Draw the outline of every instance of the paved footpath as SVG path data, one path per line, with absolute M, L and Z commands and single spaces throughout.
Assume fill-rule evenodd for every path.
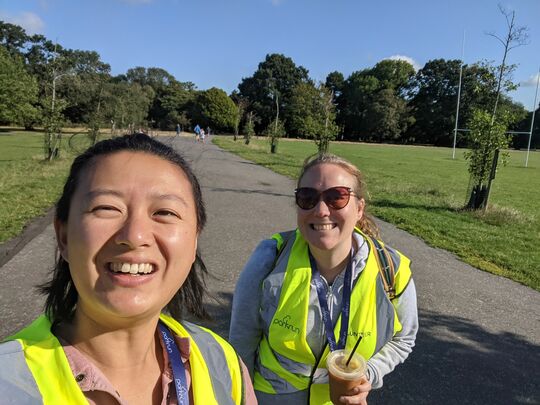
M 420 329 L 415 350 L 404 365 L 399 366 L 385 381 L 383 389 L 370 393 L 369 404 L 540 404 L 540 293 L 506 279 L 485 273 L 463 263 L 447 252 L 427 246 L 423 241 L 386 223 L 380 222 L 384 241 L 396 247 L 412 259 L 414 276 L 418 292 Z M 244 263 L 258 241 L 278 231 L 295 227 L 294 202 L 292 196 L 294 184 L 291 180 L 223 151 L 211 144 L 196 144 L 192 138 L 163 138 L 184 154 L 193 165 L 202 185 L 208 213 L 208 223 L 199 243 L 205 261 L 213 277 L 207 282 L 215 299 L 208 300 L 208 305 L 216 320 L 210 327 L 227 337 L 230 314 L 230 306 L 235 282 Z M 4 337 L 21 327 L 40 313 L 43 299 L 32 290 L 33 286 L 45 280 L 54 260 L 54 240 L 52 226 L 47 226 L 0 268 L 3 283 L 0 289 L 0 337 Z

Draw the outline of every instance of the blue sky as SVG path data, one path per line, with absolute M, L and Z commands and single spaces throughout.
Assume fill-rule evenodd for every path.
M 385 58 L 405 58 L 420 67 L 433 58 L 460 59 L 462 52 L 462 38 L 465 31 L 465 63 L 472 63 L 480 60 L 501 61 L 503 49 L 499 42 L 485 33 L 492 32 L 504 37 L 507 25 L 497 5 L 516 11 L 517 25 L 528 26 L 529 44 L 511 51 L 508 62 L 520 64 L 514 75 L 514 81 L 521 84 L 520 89 L 510 95 L 530 110 L 533 104 L 537 76 L 540 65 L 540 0 L 241 0 L 0 0 L 0 19 L 21 25 L 31 33 L 40 33 L 68 48 L 98 51 L 103 61 L 111 65 L 113 74 L 125 73 L 127 69 L 137 66 L 164 68 L 181 81 L 192 81 L 200 90 L 216 86 L 230 93 L 244 77 L 251 76 L 267 53 L 282 53 L 308 69 L 312 78 L 323 81 L 328 73 L 338 70 L 347 77 L 352 72 L 370 67 Z

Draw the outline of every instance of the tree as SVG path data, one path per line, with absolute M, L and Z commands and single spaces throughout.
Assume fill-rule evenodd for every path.
M 240 130 L 241 123 L 245 116 L 247 111 L 250 106 L 249 100 L 241 96 L 236 89 L 231 93 L 230 97 L 236 105 L 238 109 L 238 113 L 237 118 L 235 122 L 234 129 L 234 141 L 236 141 L 239 134 Z M 254 130 L 253 123 L 252 121 L 250 129 Z
M 379 62 L 370 70 L 369 74 L 375 77 L 379 82 L 380 89 L 389 89 L 395 92 L 396 95 L 403 95 L 409 87 L 412 79 L 415 74 L 415 69 L 409 62 L 402 60 L 392 60 L 386 59 Z
M 178 123 L 184 127 L 190 127 L 191 121 L 188 116 L 188 112 L 196 97 L 196 92 L 192 83 L 188 82 L 179 82 L 175 80 L 166 85 L 158 87 L 155 91 L 155 95 L 148 114 L 148 119 L 154 122 L 156 126 L 162 129 L 173 129 Z M 153 87 L 146 85 L 147 88 L 153 89 Z
M 251 139 L 255 132 L 254 128 L 255 120 L 254 114 L 251 110 L 247 115 L 246 123 L 244 127 L 244 133 L 245 145 L 249 145 Z
M 314 139 L 320 152 L 328 152 L 329 142 L 335 138 L 338 129 L 335 123 L 335 107 L 333 103 L 333 92 L 322 84 L 315 86 L 311 83 L 300 83 L 295 88 L 292 95 L 290 103 L 290 124 L 296 134 L 309 138 Z
M 442 146 L 450 146 L 453 142 L 453 134 L 456 118 L 455 111 L 458 95 L 459 75 L 461 60 L 452 60 L 436 59 L 427 62 L 417 73 L 414 78 L 408 94 L 410 106 L 414 114 L 415 122 L 407 131 L 405 138 L 408 142 L 412 142 Z M 480 62 L 470 65 L 463 65 L 462 76 L 462 84 L 460 100 L 459 127 L 464 129 L 467 123 L 472 117 L 473 109 L 490 109 L 495 100 L 496 82 L 496 68 L 486 62 Z M 504 83 L 504 90 L 509 91 L 516 87 L 507 79 Z M 466 138 L 458 133 L 457 144 L 465 147 Z M 512 109 L 506 99 L 504 103 Z
M 247 78 L 243 78 L 241 82 L 238 86 L 240 96 L 248 99 L 255 114 L 260 118 L 260 122 L 256 128 L 259 133 L 261 129 L 268 127 L 271 122 L 275 121 L 275 115 L 276 109 L 275 100 L 277 95 L 279 102 L 279 107 L 282 118 L 286 125 L 287 130 L 289 129 L 286 121 L 288 116 L 288 107 L 293 88 L 301 82 L 305 82 L 309 81 L 307 69 L 301 66 L 296 66 L 292 59 L 280 54 L 268 54 L 263 62 L 259 63 L 257 71 L 252 76 Z
M 0 122 L 7 124 L 24 124 L 30 120 L 34 119 L 37 112 L 33 104 L 37 102 L 37 94 L 38 90 L 36 81 L 32 76 L 27 73 L 21 56 L 17 55 L 10 55 L 5 46 L 0 46 Z
M 370 75 L 368 70 L 364 70 L 352 73 L 346 80 L 343 86 L 342 94 L 338 99 L 338 107 L 339 113 L 337 119 L 337 123 L 342 127 L 345 138 L 352 139 L 358 139 L 361 135 L 368 136 L 365 126 L 365 114 L 374 94 L 379 88 L 379 81 L 374 77 Z
M 151 125 L 164 130 L 175 128 L 178 123 L 184 127 L 190 126 L 190 119 L 188 113 L 196 97 L 196 93 L 194 84 L 190 82 L 180 82 L 176 80 L 174 76 L 162 68 L 154 67 L 147 68 L 141 67 L 136 67 L 128 70 L 125 75 L 117 78 L 117 80 L 121 80 L 131 84 L 136 84 L 144 88 L 148 88 L 152 90 L 153 96 L 149 110 L 146 119 Z
M 43 120 L 42 101 L 49 96 L 46 91 L 52 80 L 51 75 L 50 62 L 54 60 L 55 54 L 55 45 L 44 37 L 39 35 L 28 36 L 23 28 L 18 26 L 0 21 L 0 44 L 4 45 L 8 51 L 13 56 L 18 56 L 22 58 L 25 69 L 36 81 L 38 88 L 38 93 L 37 98 L 32 104 L 33 110 L 33 114 L 27 116 L 24 124 L 26 129 L 31 127 Z
M 148 68 L 140 67 L 137 67 L 127 70 L 126 77 L 129 83 L 139 83 L 141 86 L 148 85 L 156 91 L 161 88 L 166 87 L 176 81 L 173 75 L 172 75 L 165 70 L 161 68 L 153 67 Z
M 417 73 L 413 81 L 413 86 L 410 93 L 411 100 L 410 105 L 414 112 L 415 122 L 408 131 L 406 137 L 410 141 L 425 144 L 443 145 L 447 146 L 452 144 L 452 133 L 455 122 L 455 107 L 457 100 L 459 77 L 459 73 L 461 62 L 456 60 L 435 59 L 427 62 Z M 461 103 L 463 107 L 467 108 L 468 103 Z
M 346 138 L 353 139 L 361 138 L 367 140 L 385 140 L 374 134 L 374 128 L 378 134 L 382 125 L 390 128 L 388 120 L 389 116 L 399 117 L 399 124 L 391 126 L 402 131 L 410 124 L 409 109 L 403 108 L 405 95 L 410 85 L 411 79 L 414 75 L 414 68 L 410 63 L 400 60 L 383 60 L 370 69 L 354 72 L 347 78 L 341 87 L 341 93 L 337 99 L 337 124 L 343 129 L 343 133 Z M 388 121 L 384 122 L 372 121 L 376 119 L 383 119 L 385 116 Z M 400 108 L 400 111 L 390 111 L 391 107 Z M 386 106 L 381 104 L 388 101 L 392 103 Z M 398 139 L 396 135 L 392 134 L 391 139 Z M 399 103 L 398 99 L 404 101 Z
M 489 188 L 491 181 L 495 178 L 496 168 L 496 164 L 494 164 L 498 159 L 500 149 L 506 149 L 509 145 L 510 138 L 506 133 L 508 125 L 512 118 L 509 113 L 504 113 L 498 114 L 494 122 L 490 113 L 484 110 L 478 109 L 473 112 L 473 116 L 468 125 L 470 132 L 469 139 L 471 143 L 469 150 L 465 152 L 465 157 L 469 162 L 468 170 L 471 176 L 471 182 L 472 186 L 467 208 L 472 209 L 485 208 L 488 198 Z M 502 152 L 503 162 L 505 164 L 508 157 L 508 152 Z
M 94 51 L 73 50 L 69 49 L 61 52 L 53 65 L 53 75 L 69 73 L 66 77 L 62 79 L 57 88 L 58 95 L 68 102 L 64 114 L 65 118 L 72 123 L 85 124 L 94 131 L 98 130 L 100 125 L 103 124 L 102 109 L 105 88 L 110 79 L 110 66 L 102 61 L 99 54 Z
M 284 124 L 276 115 L 275 121 L 271 122 L 264 132 L 269 138 L 270 148 L 271 153 L 277 153 L 277 148 L 280 138 L 284 136 L 286 132 Z
M 523 45 L 527 42 L 527 28 L 515 25 L 515 12 L 506 11 L 499 4 L 499 9 L 505 18 L 507 26 L 506 36 L 502 38 L 495 34 L 489 34 L 502 44 L 504 51 L 498 74 L 495 95 L 495 99 L 489 120 L 487 121 L 486 111 L 476 113 L 471 122 L 470 139 L 472 143 L 470 152 L 468 156 L 471 178 L 473 185 L 469 199 L 468 208 L 475 209 L 482 208 L 487 209 L 492 180 L 497 169 L 499 150 L 508 146 L 508 139 L 504 138 L 508 125 L 514 118 L 504 111 L 497 116 L 501 93 L 505 86 L 505 75 L 508 67 L 507 62 L 508 53 L 516 47 Z M 486 179 L 486 174 L 491 164 L 491 175 Z M 473 132 L 472 126 L 476 126 Z
M 29 40 L 29 38 L 25 31 L 22 27 L 2 21 L 0 21 L 0 43 L 9 54 L 13 56 L 16 55 L 23 56 L 23 50 Z
M 526 44 L 528 36 L 527 29 L 526 27 L 520 27 L 515 25 L 515 11 L 510 12 L 506 10 L 499 4 L 499 9 L 506 19 L 507 29 L 506 36 L 502 38 L 494 33 L 490 33 L 489 35 L 498 40 L 502 45 L 504 50 L 503 54 L 502 61 L 499 67 L 499 73 L 497 81 L 496 96 L 491 119 L 493 123 L 496 118 L 497 111 L 499 100 L 504 83 L 503 83 L 506 71 L 508 69 L 507 62 L 508 53 L 515 48 Z
M 193 122 L 197 122 L 202 125 L 211 127 L 215 130 L 228 132 L 233 130 L 238 118 L 238 108 L 229 96 L 222 90 L 214 87 L 210 89 L 199 93 L 196 98 L 191 115 Z
M 61 99 L 56 99 L 54 103 L 53 103 L 51 98 L 46 98 L 42 109 L 45 111 L 45 115 L 43 119 L 44 123 L 44 146 L 45 160 L 51 161 L 58 158 L 60 154 L 60 147 L 62 136 L 62 128 L 64 124 L 64 117 L 62 113 L 66 106 L 65 100 Z
M 325 85 L 327 88 L 331 90 L 336 98 L 340 96 L 344 86 L 345 80 L 343 74 L 337 71 L 335 71 L 328 74 L 326 78 Z
M 146 126 L 148 111 L 154 97 L 154 90 L 149 86 L 142 86 L 137 83 L 129 83 L 124 80 L 119 81 L 113 80 L 106 84 L 104 94 L 104 100 L 102 112 L 104 121 L 114 124 L 115 128 L 122 128 L 140 126 Z
M 402 135 L 411 124 L 414 123 L 414 118 L 410 113 L 410 109 L 407 105 L 406 101 L 400 97 L 390 88 L 386 88 L 377 92 L 373 100 L 369 105 L 365 114 L 366 122 L 365 126 L 367 131 L 370 135 L 369 139 L 375 140 L 378 142 L 395 142 L 400 140 Z

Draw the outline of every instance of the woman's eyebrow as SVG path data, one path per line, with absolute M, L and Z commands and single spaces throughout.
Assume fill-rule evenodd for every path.
M 110 189 L 95 189 L 85 194 L 85 199 L 90 200 L 103 195 L 108 196 L 122 197 L 125 195 L 121 192 L 116 190 Z M 187 207 L 189 205 L 185 199 L 181 196 L 176 194 L 164 193 L 166 194 L 160 193 L 153 193 L 149 195 L 153 199 L 174 201 L 178 202 Z
M 154 198 L 162 200 L 169 200 L 179 202 L 183 205 L 187 207 L 189 205 L 185 199 L 181 196 L 176 194 L 164 194 L 156 193 L 151 195 L 152 198 Z
M 89 200 L 104 195 L 110 195 L 118 197 L 122 197 L 123 195 L 122 193 L 116 190 L 108 189 L 95 189 L 90 191 L 85 194 L 85 198 Z

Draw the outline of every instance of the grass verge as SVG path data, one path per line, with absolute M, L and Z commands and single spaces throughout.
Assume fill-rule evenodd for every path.
M 344 157 L 358 166 L 365 175 L 370 198 L 370 209 L 373 214 L 421 238 L 432 246 L 442 248 L 454 253 L 464 261 L 480 269 L 509 278 L 540 291 L 539 269 L 540 265 L 540 152 L 531 152 L 528 168 L 524 168 L 525 152 L 510 151 L 510 163 L 505 167 L 500 167 L 492 187 L 489 209 L 485 214 L 461 210 L 466 201 L 469 177 L 462 150 L 457 150 L 456 159 L 452 159 L 452 149 L 412 146 L 346 143 L 334 142 L 331 146 L 331 152 Z M 267 140 L 253 140 L 247 147 L 241 140 L 234 142 L 231 137 L 214 137 L 214 143 L 221 147 L 291 178 L 296 178 L 305 157 L 316 152 L 314 142 L 282 139 L 277 154 L 270 154 Z
M 0 130 L 0 244 L 19 234 L 31 219 L 43 215 L 56 201 L 59 196 L 74 156 L 68 144 L 68 135 L 63 139 L 60 158 L 51 162 L 44 161 L 44 134 L 38 131 L 32 132 L 4 128 Z

